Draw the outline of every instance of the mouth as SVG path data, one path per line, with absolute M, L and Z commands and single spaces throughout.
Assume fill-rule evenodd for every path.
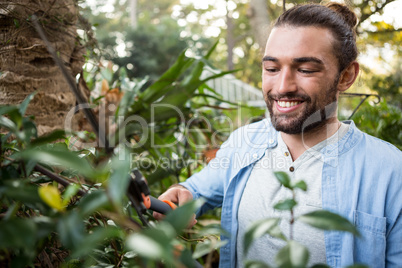
M 280 101 L 278 99 L 277 103 L 279 107 L 284 108 L 290 108 L 298 105 L 302 103 L 302 101 L 282 101 L 284 100 Z
M 277 109 L 277 110 L 282 113 L 287 113 L 292 112 L 298 109 L 304 101 L 298 100 L 277 100 L 275 101 Z

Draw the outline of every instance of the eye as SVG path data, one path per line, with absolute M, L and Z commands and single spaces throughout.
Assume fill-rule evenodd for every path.
M 298 71 L 304 74 L 311 74 L 317 72 L 316 70 L 304 69 L 299 69 Z
M 279 69 L 274 67 L 269 67 L 264 69 L 266 70 L 266 71 L 270 73 L 274 73 L 279 71 Z

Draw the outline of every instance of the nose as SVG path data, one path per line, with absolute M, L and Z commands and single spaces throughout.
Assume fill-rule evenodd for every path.
M 278 77 L 278 83 L 277 92 L 280 94 L 284 94 L 297 91 L 297 87 L 295 79 L 294 74 L 291 68 L 282 68 Z

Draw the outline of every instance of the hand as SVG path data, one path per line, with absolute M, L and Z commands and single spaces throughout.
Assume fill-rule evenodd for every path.
M 167 200 L 177 204 L 179 206 L 184 204 L 185 203 L 193 200 L 193 197 L 190 191 L 183 186 L 176 184 L 169 188 L 169 189 L 157 198 L 160 200 Z M 153 212 L 154 219 L 161 220 L 164 218 L 164 215 L 156 212 Z M 190 228 L 194 225 L 196 224 L 195 216 L 195 214 L 189 224 L 188 228 Z

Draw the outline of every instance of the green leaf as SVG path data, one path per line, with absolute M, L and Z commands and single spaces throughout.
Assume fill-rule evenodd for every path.
M 198 231 L 198 235 L 201 236 L 219 235 L 223 235 L 229 237 L 230 235 L 226 230 L 222 228 L 220 224 L 208 224 Z
M 285 187 L 290 189 L 294 189 L 291 186 L 290 182 L 290 178 L 288 174 L 284 172 L 280 171 L 281 172 L 274 172 L 274 174 L 278 181 Z
M 346 231 L 358 236 L 360 235 L 356 227 L 345 218 L 337 214 L 324 210 L 318 210 L 310 213 L 305 214 L 299 217 L 298 216 L 298 220 L 305 223 L 317 228 L 325 230 L 329 230 Z
M 251 260 L 246 260 L 244 264 L 244 267 L 247 268 L 269 268 L 272 267 L 267 264 L 261 261 Z
M 65 139 L 66 137 L 66 132 L 63 130 L 56 130 L 48 134 L 35 139 L 31 141 L 30 146 L 30 147 L 34 147 L 51 143 L 58 140 Z
M 13 249 L 22 248 L 33 249 L 36 242 L 36 237 L 37 227 L 32 219 L 15 218 L 5 221 L 0 221 L 0 248 L 11 248 Z
M 278 266 L 281 267 L 298 267 L 303 268 L 307 266 L 309 255 L 308 249 L 304 246 L 292 240 L 290 240 L 287 245 L 280 250 L 276 256 L 275 260 Z
M 164 220 L 165 221 L 171 224 L 177 233 L 180 233 L 187 227 L 194 216 L 195 211 L 205 202 L 201 199 L 196 199 L 198 200 L 191 201 L 183 205 L 168 213 Z
M 16 132 L 18 129 L 16 124 L 8 118 L 3 116 L 0 116 L 0 126 L 1 126 L 11 131 Z
M 20 27 L 20 23 L 18 19 L 13 19 L 15 27 L 18 29 Z
M 223 241 L 219 240 L 210 240 L 208 239 L 204 241 L 197 243 L 196 247 L 192 255 L 194 259 L 197 259 L 209 253 L 214 250 L 223 246 L 228 242 L 227 240 Z
M 5 105 L 7 106 L 0 106 L 0 115 L 12 113 L 19 112 L 18 107 L 9 105 Z
M 196 87 L 197 89 L 199 84 L 200 85 L 203 83 L 200 81 L 200 77 L 203 71 L 205 64 L 201 61 L 199 61 L 195 63 L 195 67 L 192 70 L 190 74 L 183 79 L 182 84 L 183 88 L 185 89 L 187 93 L 191 93 L 195 91 Z
M 286 238 L 280 230 L 278 224 L 279 226 L 280 219 L 278 218 L 267 218 L 269 219 L 264 219 L 254 222 L 247 230 L 244 236 L 244 253 L 247 254 L 253 241 L 261 237 L 266 234 L 268 234 L 274 237 L 279 238 L 286 241 Z
M 130 179 L 129 172 L 130 174 L 130 156 L 128 152 L 124 149 L 119 150 L 118 154 L 113 157 L 111 161 L 110 167 L 112 170 L 111 176 L 107 182 L 107 190 L 112 201 L 116 203 L 117 205 L 121 205 L 122 201 L 125 196 Z
M 62 194 L 63 206 L 66 207 L 72 198 L 72 197 L 76 195 L 80 188 L 80 185 L 76 184 L 70 184 Z
M 198 267 L 196 262 L 192 256 L 192 251 L 186 248 L 180 252 L 180 257 L 179 259 L 180 261 L 184 266 L 185 267 L 189 268 Z
M 135 96 L 136 92 L 140 90 L 148 81 L 148 79 L 143 79 L 135 85 L 135 88 L 131 89 L 126 91 L 121 100 L 119 104 L 119 112 L 118 110 L 119 115 L 124 116 L 128 113 L 130 107 L 135 101 Z
M 104 191 L 100 190 L 96 190 L 89 193 L 84 196 L 80 201 L 78 205 L 79 210 L 82 217 L 88 216 L 95 212 L 108 207 L 110 206 L 110 203 L 107 195 Z
M 78 213 L 74 211 L 66 214 L 60 218 L 57 224 L 57 232 L 63 245 L 70 249 L 73 249 L 80 246 L 84 242 L 85 234 L 85 227 L 82 219 Z
M 35 217 L 31 218 L 37 226 L 36 236 L 38 240 L 44 239 L 48 237 L 51 232 L 55 232 L 56 227 L 54 219 L 48 217 L 42 216 L 38 216 L 40 217 Z
M 290 210 L 294 208 L 297 204 L 297 202 L 293 199 L 288 199 L 281 201 L 274 205 L 274 209 L 279 210 Z
M 24 100 L 19 106 L 19 111 L 21 115 L 24 115 L 28 106 L 30 102 L 34 97 L 36 95 L 36 91 L 32 93 L 27 96 Z
M 83 175 L 94 180 L 98 180 L 104 177 L 104 173 L 94 169 L 88 162 L 86 159 L 80 158 L 74 153 L 62 148 L 55 149 L 49 148 L 41 148 L 40 150 L 36 149 L 28 149 L 19 154 L 24 159 L 31 160 L 35 160 L 39 162 L 44 163 L 48 165 L 59 165 L 67 168 L 71 168 L 78 171 Z
M 236 70 L 224 71 L 222 71 L 216 74 L 209 76 L 208 77 L 203 79 L 202 81 L 201 79 L 201 83 L 204 83 L 210 80 L 211 80 L 221 77 L 225 76 L 225 75 L 234 73 L 240 71 L 240 69 Z
M 38 187 L 27 183 L 27 181 L 15 180 L 5 182 L 5 185 L 0 187 L 0 198 L 4 196 L 16 201 L 19 201 L 30 207 L 37 209 L 43 212 L 49 210 L 49 209 L 42 200 L 39 196 L 38 191 Z
M 172 243 L 176 234 L 174 228 L 169 224 L 165 222 L 161 222 L 154 228 L 147 229 L 140 233 L 135 233 L 131 235 L 127 238 L 126 244 L 128 248 L 132 250 L 139 255 L 149 259 L 158 260 L 162 259 L 172 264 L 173 262 L 173 248 Z
M 120 238 L 124 235 L 123 234 L 122 230 L 118 229 L 119 228 L 109 226 L 104 228 L 99 227 L 91 229 L 91 233 L 88 235 L 86 235 L 79 247 L 74 248 L 74 250 L 71 255 L 71 258 L 78 258 L 82 257 L 91 253 L 94 248 L 104 243 L 106 243 L 108 239 L 116 238 Z
M 11 165 L 7 165 L 0 168 L 0 176 L 2 180 L 8 180 L 18 178 L 21 176 L 19 172 L 16 167 L 15 167 Z
M 29 144 L 32 138 L 37 138 L 37 130 L 36 126 L 34 122 L 26 118 L 23 118 L 22 125 L 22 130 L 17 133 L 17 136 L 27 144 Z
M 179 56 L 176 61 L 158 80 L 144 91 L 143 93 L 138 96 L 141 101 L 149 104 L 155 101 L 171 90 L 174 83 L 179 77 L 189 66 L 195 59 L 190 59 L 185 57 L 185 50 Z M 136 109 L 133 109 L 133 113 L 137 111 Z
M 208 59 L 216 48 L 219 43 L 219 40 L 217 40 L 214 44 L 209 50 L 205 56 L 206 59 Z
M 291 187 L 294 189 L 298 188 L 299 189 L 304 190 L 302 191 L 307 191 L 307 183 L 306 185 L 305 181 L 301 180 L 302 181 L 299 181 L 295 183 L 291 183 Z

